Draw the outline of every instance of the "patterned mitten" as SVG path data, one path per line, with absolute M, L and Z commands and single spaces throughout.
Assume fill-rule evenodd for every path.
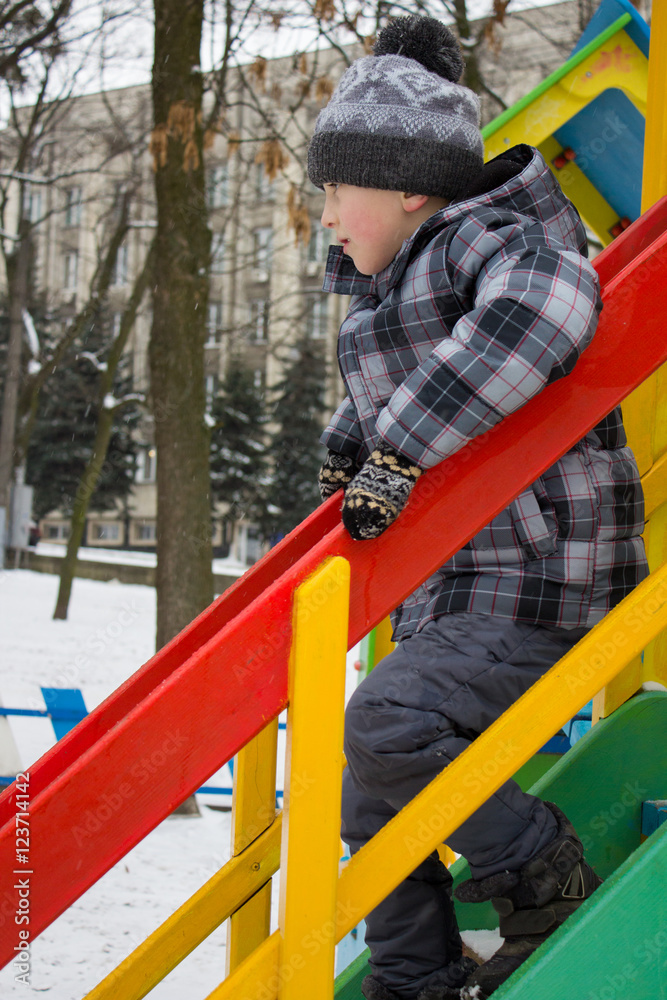
M 348 485 L 358 470 L 358 465 L 352 457 L 329 451 L 325 460 L 319 472 L 318 479 L 319 489 L 323 502 L 340 489 Z
M 343 523 L 354 540 L 374 539 L 391 525 L 405 506 L 413 488 L 422 471 L 407 459 L 388 450 L 375 449 L 346 490 L 342 511 Z

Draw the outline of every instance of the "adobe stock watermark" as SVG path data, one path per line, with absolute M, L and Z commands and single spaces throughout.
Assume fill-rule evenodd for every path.
M 641 604 L 620 615 L 619 627 L 597 642 L 595 650 L 582 661 L 578 668 L 576 675 L 568 674 L 565 679 L 571 693 L 586 685 L 606 667 L 609 662 L 617 657 L 618 653 L 626 648 L 631 640 L 630 634 L 637 636 L 649 625 L 657 612 L 663 608 L 667 599 L 667 581 L 659 587 Z M 591 641 L 596 636 L 594 631 L 590 637 Z
M 588 822 L 585 828 L 578 830 L 585 851 L 590 851 L 596 840 L 605 838 L 610 831 L 620 822 L 626 818 L 629 812 L 635 813 L 637 809 L 649 795 L 649 789 L 642 787 L 639 782 L 625 782 L 618 799 L 594 815 Z
M 244 660 L 235 662 L 232 667 L 235 677 L 240 681 L 252 675 L 277 653 L 285 648 L 293 633 L 292 621 L 285 618 L 279 626 L 267 627 L 263 637 L 264 641 L 252 650 Z M 306 597 L 302 593 L 299 598 L 299 611 L 298 622 L 300 626 L 308 621 L 312 614 L 323 608 L 331 597 L 339 591 L 342 586 L 346 586 L 346 581 L 341 573 L 334 576 L 328 575 L 321 584 Z
M 260 986 L 258 990 L 251 995 L 247 994 L 238 1000 L 274 1000 L 282 986 L 292 980 L 296 972 L 306 968 L 306 957 L 316 957 L 324 946 L 330 946 L 335 937 L 337 925 L 340 919 L 353 920 L 356 915 L 355 911 L 338 901 L 333 917 L 319 927 L 313 929 L 304 935 L 300 942 L 300 950 L 294 953 L 284 962 L 279 967 L 277 973 Z
M 15 863 L 17 867 L 13 871 L 14 879 L 13 888 L 15 892 L 13 921 L 17 931 L 17 940 L 13 949 L 16 954 L 13 961 L 14 977 L 15 981 L 30 986 L 31 968 L 30 933 L 31 911 L 31 881 L 34 873 L 31 867 L 30 854 L 31 845 L 30 818 L 30 774 L 22 772 L 16 775 L 14 790 L 15 812 Z
M 421 819 L 414 829 L 403 837 L 403 843 L 412 857 L 419 852 L 423 845 L 432 841 L 434 834 L 439 834 L 447 823 L 451 822 L 461 809 L 465 808 L 471 797 L 492 785 L 501 767 L 517 755 L 518 749 L 512 741 L 503 740 L 493 756 L 478 767 L 469 770 L 462 779 L 461 786 L 466 789 L 467 794 L 460 789 L 451 794 L 447 800 L 436 803 L 430 816 L 425 819 Z
M 190 741 L 177 730 L 167 733 L 159 748 L 138 758 L 130 769 L 129 773 L 133 780 L 122 781 L 112 790 L 102 792 L 98 797 L 96 806 L 85 811 L 78 824 L 71 826 L 71 834 L 77 846 L 81 846 L 96 834 L 121 810 L 125 808 L 136 798 L 137 790 L 142 788 Z
M 603 116 L 604 126 L 598 135 L 585 144 L 578 148 L 574 165 L 584 172 L 596 161 L 607 153 L 616 143 L 627 138 L 628 126 L 616 113 L 610 111 Z M 561 187 L 565 188 L 576 180 L 575 172 L 569 165 L 558 171 L 558 179 Z
M 637 945 L 629 956 L 630 961 L 626 962 L 618 972 L 602 973 L 604 981 L 600 987 L 586 996 L 585 1000 L 615 1000 L 619 997 L 623 1000 L 636 995 L 633 986 L 639 975 L 645 972 L 646 966 L 655 965 L 664 967 L 667 962 L 665 957 L 667 948 L 667 929 L 660 929 Z

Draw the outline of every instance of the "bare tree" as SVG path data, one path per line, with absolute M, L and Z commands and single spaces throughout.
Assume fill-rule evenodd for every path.
M 137 312 L 152 277 L 153 254 L 150 249 L 121 316 L 119 329 L 102 358 L 94 355 L 89 359 L 99 372 L 97 429 L 93 447 L 74 500 L 67 550 L 61 566 L 59 591 L 53 617 L 57 619 L 66 619 L 79 550 L 82 541 L 89 507 L 106 460 L 116 416 L 130 403 L 145 402 L 143 393 L 130 393 L 119 399 L 114 398 L 113 389 L 116 373 L 135 321 Z M 115 263 L 122 238 L 127 228 L 128 200 L 124 199 L 121 219 L 111 240 L 102 268 L 103 273 L 110 273 Z
M 29 0 L 0 0 L 0 78 L 10 78 L 17 82 L 25 80 L 25 63 L 36 53 L 46 54 L 50 59 L 58 54 L 62 46 L 61 31 L 71 12 L 72 0 L 54 0 L 50 2 L 38 4 Z
M 45 5 L 26 2 L 4 3 L 0 2 L 0 23 L 5 29 L 0 46 L 0 100 L 9 123 L 0 135 L 0 256 L 4 262 L 9 306 L 9 336 L 0 428 L 0 507 L 6 507 L 15 468 L 22 463 L 27 448 L 39 391 L 77 338 L 83 336 L 103 292 L 99 283 L 104 271 L 98 268 L 90 289 L 90 300 L 65 328 L 59 342 L 45 354 L 33 350 L 29 368 L 24 363 L 24 331 L 34 284 L 34 250 L 52 214 L 65 211 L 56 194 L 66 186 L 77 185 L 91 168 L 79 165 L 73 154 L 79 143 L 56 152 L 61 135 L 70 128 L 74 96 L 80 74 L 89 68 L 94 48 L 107 25 L 107 18 L 91 29 L 73 24 L 71 0 Z M 98 171 L 126 154 L 130 147 L 110 114 L 110 122 L 95 123 L 97 141 L 108 146 L 94 169 Z

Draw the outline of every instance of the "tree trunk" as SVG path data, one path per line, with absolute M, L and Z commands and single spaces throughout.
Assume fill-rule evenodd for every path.
M 95 489 L 105 462 L 113 427 L 114 411 L 102 409 L 99 416 L 93 452 L 77 490 L 70 523 L 70 533 L 66 552 L 61 569 L 59 590 L 53 619 L 67 619 L 69 601 L 78 558 L 78 551 L 82 541 L 90 499 Z
M 0 428 L 0 507 L 9 508 L 10 491 L 15 463 L 15 442 L 17 411 L 21 371 L 21 358 L 23 339 L 23 309 L 27 306 L 28 278 L 29 242 L 24 232 L 20 232 L 15 252 L 7 263 L 9 291 L 9 338 L 2 411 L 2 422 Z
M 209 501 L 209 433 L 205 420 L 204 353 L 210 238 L 207 222 L 202 146 L 202 77 L 199 68 L 204 0 L 155 0 L 155 49 L 153 75 L 154 132 L 152 138 L 157 209 L 157 223 L 153 317 L 150 345 L 151 396 L 157 454 L 157 648 L 165 644 L 213 600 L 211 521 Z

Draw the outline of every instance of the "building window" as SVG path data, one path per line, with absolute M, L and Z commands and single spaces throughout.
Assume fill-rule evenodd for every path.
M 70 534 L 70 525 L 65 523 L 60 524 L 49 524 L 45 525 L 45 537 L 49 540 L 58 540 L 63 541 L 68 539 Z
M 80 225 L 81 220 L 82 190 L 80 186 L 68 188 L 65 192 L 65 226 L 72 227 Z
M 104 523 L 98 522 L 92 524 L 92 539 L 98 541 L 116 541 L 120 540 L 120 525 L 117 523 Z
M 135 525 L 135 537 L 137 541 L 146 542 L 156 542 L 156 523 L 141 522 Z
M 111 287 L 122 287 L 126 285 L 128 281 L 128 247 L 122 244 L 118 249 L 112 274 Z
M 266 387 L 266 369 L 264 367 L 254 369 L 253 374 L 253 382 L 255 389 L 263 393 Z
M 263 343 L 268 341 L 269 311 L 269 304 L 268 300 L 262 299 L 260 300 L 255 300 L 250 303 L 250 315 L 251 339 L 257 343 Z
M 209 301 L 208 307 L 207 326 L 207 335 L 206 346 L 210 348 L 219 344 L 222 327 L 222 302 L 218 301 Z
M 154 446 L 145 445 L 139 448 L 137 454 L 136 481 L 139 483 L 145 483 L 154 482 L 156 478 L 156 450 Z
M 311 296 L 307 301 L 306 318 L 306 331 L 308 336 L 314 339 L 318 339 L 326 337 L 328 328 L 328 317 L 327 313 L 328 299 L 326 295 Z
M 71 251 L 64 254 L 64 290 L 68 292 L 73 292 L 77 290 L 78 274 L 78 251 Z
M 219 381 L 217 375 L 206 375 L 205 381 L 206 412 L 210 413 L 212 409 L 214 399 L 215 399 L 218 393 Z
M 259 281 L 268 281 L 271 266 L 272 248 L 272 230 L 269 226 L 253 230 L 252 238 L 253 242 L 252 260 L 253 276 L 254 280 Z
M 228 169 L 226 164 L 221 164 L 209 168 L 207 180 L 207 199 L 209 208 L 215 208 L 224 206 L 228 204 Z
M 36 223 L 41 219 L 42 211 L 42 191 L 28 184 L 25 189 L 24 198 L 24 217 L 31 223 Z
M 214 233 L 212 238 L 211 251 L 211 267 L 210 269 L 212 274 L 222 274 L 224 270 L 225 244 L 223 233 Z

